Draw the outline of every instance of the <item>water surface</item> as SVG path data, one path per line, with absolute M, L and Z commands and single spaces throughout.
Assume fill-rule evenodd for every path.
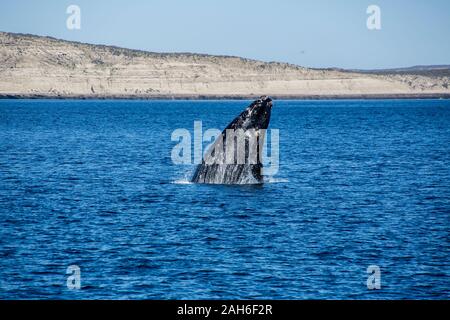
M 193 120 L 202 120 L 204 128 L 223 128 L 248 105 L 249 101 L 134 101 L 0 100 L 0 298 L 103 299 L 167 299 L 263 298 L 288 299 L 424 299 L 450 298 L 450 100 L 275 101 L 270 127 L 280 129 L 280 173 L 264 186 L 195 185 L 186 183 L 194 167 L 174 165 L 171 160 L 171 132 L 178 127 L 193 130 Z M 70 264 L 81 267 L 81 290 L 69 290 L 66 286 L 66 269 Z M 368 290 L 366 284 L 368 265 L 381 267 L 381 290 Z

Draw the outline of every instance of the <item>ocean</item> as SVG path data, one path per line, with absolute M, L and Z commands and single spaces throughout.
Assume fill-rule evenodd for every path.
M 176 143 L 171 138 L 173 131 L 182 127 L 193 133 L 195 121 L 202 121 L 203 129 L 212 128 L 222 129 L 248 105 L 249 101 L 25 100 L 0 100 L 0 299 L 450 299 L 450 100 L 376 100 L 274 101 L 270 127 L 279 130 L 279 172 L 262 185 L 199 185 L 188 182 L 196 166 L 174 164 L 170 155 Z

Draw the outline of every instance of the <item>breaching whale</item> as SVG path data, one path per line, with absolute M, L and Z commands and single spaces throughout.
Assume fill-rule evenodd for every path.
M 259 184 L 263 183 L 262 168 L 262 148 L 264 144 L 265 134 L 269 124 L 272 105 L 272 99 L 266 96 L 262 96 L 251 104 L 223 130 L 222 134 L 216 138 L 215 142 L 207 151 L 202 159 L 202 163 L 198 165 L 192 179 L 193 183 L 222 184 Z

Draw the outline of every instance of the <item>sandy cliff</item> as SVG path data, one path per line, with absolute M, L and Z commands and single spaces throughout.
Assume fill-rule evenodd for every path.
M 257 96 L 263 94 L 281 97 L 309 97 L 313 96 L 328 97 L 363 96 L 428 96 L 450 95 L 449 83 L 450 78 L 447 74 L 427 75 L 404 73 L 376 73 L 353 72 L 341 70 L 324 70 L 310 69 L 283 63 L 268 63 L 236 57 L 204 55 L 184 53 L 154 53 L 104 46 L 70 42 L 51 38 L 0 32 L 0 95 L 26 97 L 38 96 L 61 97 L 129 97 L 144 98 L 167 97 L 214 97 Z

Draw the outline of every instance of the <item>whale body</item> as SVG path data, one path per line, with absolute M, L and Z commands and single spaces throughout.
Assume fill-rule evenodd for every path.
M 262 96 L 251 104 L 223 130 L 221 135 L 217 137 L 213 144 L 207 151 L 202 159 L 202 163 L 198 165 L 192 179 L 193 183 L 220 184 L 259 184 L 263 183 L 262 167 L 262 149 L 265 137 L 265 133 L 269 125 L 272 105 L 272 99 L 266 96 Z

